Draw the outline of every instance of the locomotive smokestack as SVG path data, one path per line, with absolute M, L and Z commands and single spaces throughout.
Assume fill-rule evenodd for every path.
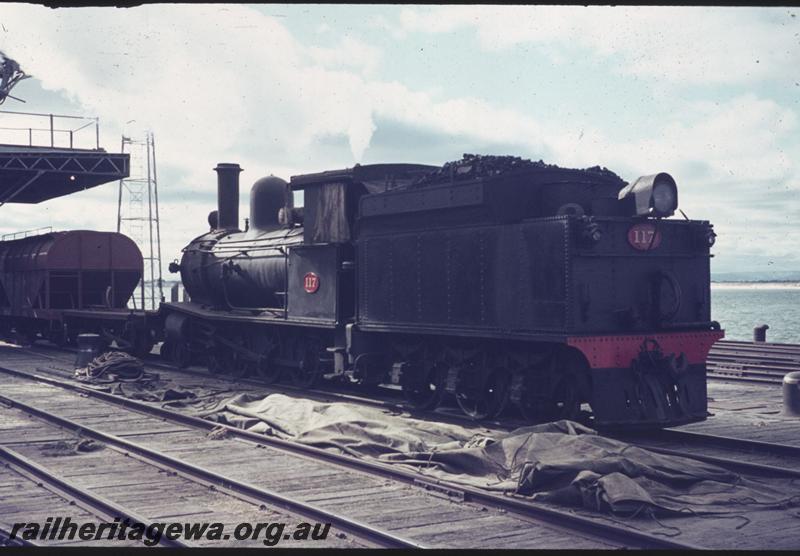
M 219 163 L 214 169 L 218 175 L 218 218 L 217 229 L 238 229 L 239 207 L 239 174 L 242 170 L 238 164 L 234 163 Z

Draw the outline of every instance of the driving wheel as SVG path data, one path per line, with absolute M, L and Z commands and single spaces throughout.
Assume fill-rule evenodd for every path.
M 463 387 L 464 381 L 460 380 L 456 390 L 456 401 L 464 413 L 471 418 L 477 420 L 495 417 L 504 409 L 510 397 L 511 374 L 505 369 L 501 368 L 489 371 L 489 375 L 483 380 L 481 385 L 477 387 Z

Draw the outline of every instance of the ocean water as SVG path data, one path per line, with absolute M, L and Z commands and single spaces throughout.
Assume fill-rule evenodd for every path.
M 770 325 L 765 338 L 768 342 L 791 343 L 800 344 L 800 287 L 775 284 L 758 284 L 750 286 L 742 284 L 711 284 L 712 319 L 718 321 L 726 332 L 726 339 L 752 341 L 754 327 L 764 324 Z

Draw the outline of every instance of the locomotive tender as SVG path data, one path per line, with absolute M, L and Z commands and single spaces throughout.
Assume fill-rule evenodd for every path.
M 256 181 L 251 190 L 249 226 L 238 229 L 239 165 L 218 164 L 218 209 L 209 215 L 210 231 L 191 241 L 170 271 L 180 273 L 191 302 L 161 304 L 166 340 L 161 352 L 180 366 L 203 357 L 213 372 L 258 375 L 269 383 L 287 372 L 298 386 L 309 387 L 323 376 L 369 384 L 398 384 L 416 406 L 433 409 L 449 393 L 467 415 L 478 419 L 496 416 L 510 404 L 532 421 L 579 417 L 589 404 L 594 426 L 666 426 L 706 419 L 706 357 L 711 345 L 724 335 L 710 314 L 709 265 L 715 235 L 708 221 L 666 219 L 677 210 L 677 186 L 666 172 L 642 177 L 629 184 L 605 168 L 569 169 L 516 158 L 467 155 L 442 167 L 407 164 L 376 164 L 292 177 L 289 183 L 272 176 Z M 304 207 L 294 208 L 293 197 L 302 191 Z

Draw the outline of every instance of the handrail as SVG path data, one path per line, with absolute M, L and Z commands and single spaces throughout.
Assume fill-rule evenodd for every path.
M 56 148 L 56 134 L 61 133 L 68 134 L 69 138 L 69 149 L 74 148 L 74 135 L 94 124 L 95 132 L 95 149 L 99 150 L 99 118 L 95 117 L 55 114 L 50 114 L 30 112 L 0 110 L 0 114 L 8 114 L 14 116 L 28 116 L 40 118 L 46 118 L 50 121 L 48 127 L 39 127 L 32 125 L 25 127 L 0 127 L 0 130 L 7 131 L 28 131 L 28 146 L 48 146 L 46 145 L 34 145 L 33 138 L 33 132 L 49 132 L 50 138 L 50 142 L 49 147 Z M 57 129 L 54 122 L 58 119 L 64 119 L 81 120 L 87 122 L 78 127 L 65 129 Z
M 5 234 L 0 237 L 0 240 L 4 241 L 8 240 L 21 239 L 30 236 L 36 235 L 40 235 L 46 233 L 51 233 L 53 230 L 52 226 L 47 226 L 34 229 L 21 231 L 10 233 Z
M 20 111 L 0 110 L 0 113 L 14 114 L 19 115 L 44 116 L 53 116 L 62 118 L 77 119 L 95 119 L 94 117 L 82 116 L 69 115 L 53 114 L 46 113 L 24 112 Z

